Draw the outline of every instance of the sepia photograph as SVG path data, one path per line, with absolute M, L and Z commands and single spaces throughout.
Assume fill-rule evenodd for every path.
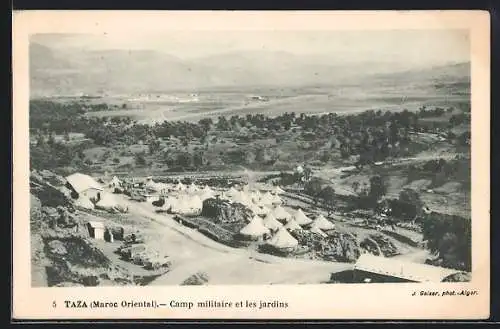
M 472 96 L 471 30 L 466 27 L 367 29 L 211 29 L 207 27 L 197 30 L 135 29 L 129 33 L 111 30 L 100 33 L 81 31 L 34 32 L 27 35 L 29 100 L 29 220 L 30 284 L 32 288 L 180 286 L 274 285 L 369 286 L 414 283 L 417 294 L 433 296 L 436 292 L 418 288 L 417 284 L 466 283 L 473 281 L 471 140 Z M 261 308 L 286 308 L 282 300 L 267 300 Z

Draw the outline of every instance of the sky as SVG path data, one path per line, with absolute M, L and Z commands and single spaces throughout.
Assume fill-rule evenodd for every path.
M 427 30 L 319 31 L 174 31 L 146 34 L 138 32 L 134 33 L 96 34 L 40 34 L 32 36 L 31 41 L 55 48 L 79 48 L 83 50 L 122 49 L 141 49 L 160 51 L 181 58 L 200 58 L 224 53 L 267 50 L 272 51 L 282 51 L 299 56 L 313 55 L 333 61 L 364 62 L 368 61 L 381 62 L 402 62 L 419 64 L 423 66 L 436 65 L 453 62 L 464 62 L 470 60 L 470 50 L 469 37 L 466 30 Z

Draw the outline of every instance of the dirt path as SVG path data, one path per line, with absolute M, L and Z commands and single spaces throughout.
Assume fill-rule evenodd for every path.
M 430 255 L 430 252 L 427 250 L 417 250 L 412 252 L 392 257 L 393 259 L 397 259 L 417 263 L 424 264 L 426 260 Z
M 210 283 L 228 284 L 267 283 L 310 282 L 308 281 L 319 282 L 327 281 L 331 273 L 350 269 L 353 264 L 279 257 L 245 249 L 232 248 L 214 241 L 197 231 L 186 227 L 176 222 L 172 215 L 155 213 L 152 205 L 130 201 L 121 196 L 122 201 L 128 205 L 131 213 L 141 218 L 152 220 L 164 227 L 168 236 L 161 243 L 164 248 L 172 250 L 171 257 L 173 265 L 169 272 L 150 283 L 152 285 L 178 285 L 190 276 L 198 272 L 204 272 L 209 275 Z

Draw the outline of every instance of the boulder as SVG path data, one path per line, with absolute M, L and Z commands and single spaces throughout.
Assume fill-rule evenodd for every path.
M 41 172 L 32 171 L 30 175 L 30 185 L 31 193 L 35 195 L 40 201 L 42 205 L 47 206 L 56 207 L 60 205 L 69 206 L 72 202 L 70 190 L 64 186 L 64 178 L 45 170 Z
M 347 262 L 355 262 L 359 257 L 361 253 L 360 248 L 355 237 L 349 234 L 342 234 L 337 232 L 325 238 L 322 248 L 322 256 L 327 259 L 334 259 L 338 261 Z
M 67 250 L 64 244 L 64 243 L 59 240 L 53 240 L 48 243 L 49 251 L 51 253 L 55 255 L 60 255 L 62 256 L 67 254 Z
M 207 274 L 202 272 L 199 272 L 195 274 L 186 279 L 181 285 L 203 285 L 207 283 L 208 281 L 208 276 Z
M 30 217 L 31 221 L 37 221 L 42 219 L 42 208 L 40 200 L 34 195 L 30 193 Z
M 98 276 L 93 275 L 89 275 L 91 276 L 85 276 L 81 278 L 80 282 L 85 286 L 98 286 L 100 281 Z
M 360 249 L 356 241 L 352 239 L 347 238 L 343 238 L 341 243 L 342 249 L 342 256 L 345 262 L 356 262 L 360 255 Z
M 446 277 L 441 281 L 444 282 L 470 282 L 471 280 L 471 274 L 469 273 L 463 272 L 459 272 Z
M 226 200 L 210 198 L 203 201 L 201 216 L 207 217 L 211 219 L 216 223 L 225 223 L 244 222 L 248 222 L 253 216 L 253 212 L 248 208 L 242 204 L 238 203 L 232 203 Z

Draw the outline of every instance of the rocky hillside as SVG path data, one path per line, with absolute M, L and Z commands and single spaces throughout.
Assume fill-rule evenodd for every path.
M 71 197 L 69 189 L 65 187 L 65 179 L 47 170 L 41 171 L 32 171 L 30 177 L 30 216 L 32 271 L 32 286 L 87 286 L 133 284 L 133 277 L 121 268 L 113 265 L 107 257 L 97 248 L 92 243 L 85 225 L 84 211 L 79 208 Z

